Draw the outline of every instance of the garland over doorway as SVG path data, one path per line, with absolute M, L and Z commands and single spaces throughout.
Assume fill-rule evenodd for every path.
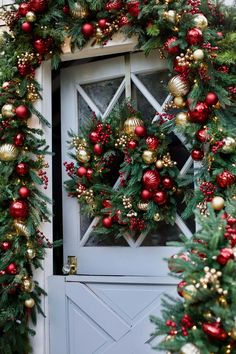
M 9 28 L 8 33 L 0 33 L 0 66 L 1 70 L 0 107 L 1 111 L 0 126 L 0 280 L 1 287 L 0 300 L 0 353 L 26 353 L 30 351 L 29 336 L 33 331 L 28 327 L 29 317 L 35 322 L 36 310 L 40 310 L 40 297 L 43 292 L 33 278 L 33 268 L 39 267 L 46 248 L 52 246 L 40 230 L 40 224 L 51 219 L 47 206 L 48 201 L 42 191 L 48 184 L 44 157 L 48 152 L 42 129 L 32 129 L 29 124 L 31 116 L 36 115 L 43 125 L 47 123 L 45 119 L 34 107 L 34 102 L 40 99 L 41 88 L 35 77 L 35 70 L 40 67 L 42 61 L 51 58 L 53 67 L 57 67 L 60 61 L 61 48 L 66 38 L 69 42 L 72 50 L 88 45 L 98 44 L 105 45 L 115 32 L 121 31 L 130 36 L 138 36 L 139 47 L 148 53 L 155 48 L 159 48 L 161 58 L 166 58 L 172 75 L 168 87 L 174 99 L 168 106 L 178 109 L 173 124 L 179 132 L 184 135 L 190 149 L 193 160 L 203 162 L 197 174 L 199 189 L 194 195 L 190 195 L 186 216 L 192 213 L 196 206 L 206 215 L 209 203 L 216 214 L 222 211 L 235 218 L 236 173 L 235 100 L 236 89 L 235 84 L 235 21 L 233 10 L 224 9 L 220 4 L 210 0 L 188 1 L 157 0 L 143 1 L 129 0 L 125 1 L 117 0 L 102 1 L 98 0 L 77 1 L 69 0 L 37 0 L 21 1 L 17 0 L 15 5 L 1 11 L 1 17 Z M 167 346 L 170 351 L 179 350 L 189 339 L 183 339 L 172 322 L 170 326 L 173 339 L 177 338 L 177 342 L 168 342 Z M 223 328 L 232 325 L 233 311 L 228 322 L 218 321 L 214 328 Z M 227 334 L 219 350 L 233 344 L 235 339 Z M 211 329 L 203 329 L 206 334 L 212 337 L 212 327 L 215 318 L 207 320 L 211 323 Z M 236 238 L 232 224 L 229 240 Z M 231 242 L 229 247 L 236 245 Z

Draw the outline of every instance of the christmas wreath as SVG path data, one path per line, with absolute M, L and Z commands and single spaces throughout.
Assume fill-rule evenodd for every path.
M 160 48 L 160 56 L 167 59 L 172 76 L 168 86 L 174 98 L 165 109 L 173 108 L 177 110 L 171 124 L 185 139 L 194 161 L 201 161 L 201 166 L 194 171 L 195 184 L 200 189 L 194 194 L 185 187 L 185 199 L 188 203 L 185 215 L 190 215 L 197 205 L 203 214 L 207 214 L 206 205 L 211 204 L 215 213 L 226 212 L 228 238 L 224 238 L 224 246 L 231 250 L 235 243 L 227 243 L 235 238 L 234 223 L 229 216 L 235 217 L 235 178 L 236 174 L 235 159 L 236 146 L 235 135 L 235 64 L 236 60 L 235 45 L 235 8 L 228 9 L 219 3 L 208 0 L 152 0 L 148 1 L 128 0 L 52 0 L 16 0 L 14 5 L 1 10 L 0 16 L 9 28 L 9 32 L 0 32 L 0 170 L 0 309 L 0 350 L 2 354 L 30 352 L 28 335 L 33 333 L 28 324 L 29 317 L 35 322 L 36 308 L 40 311 L 40 294 L 44 292 L 33 279 L 33 268 L 39 267 L 46 247 L 51 246 L 40 230 L 40 223 L 51 219 L 46 205 L 48 201 L 39 187 L 48 184 L 44 158 L 47 151 L 42 129 L 32 129 L 27 121 L 33 116 L 37 116 L 42 124 L 47 124 L 45 118 L 34 108 L 34 102 L 40 98 L 41 88 L 35 77 L 35 70 L 40 67 L 42 61 L 50 58 L 55 69 L 59 64 L 65 38 L 70 42 L 71 50 L 96 43 L 104 45 L 118 31 L 122 31 L 125 35 L 138 37 L 139 47 L 147 53 L 156 48 Z M 163 349 L 185 353 L 197 348 L 187 341 L 197 339 L 204 351 L 208 344 L 208 338 L 222 340 L 217 348 L 211 346 L 208 352 L 230 352 L 231 345 L 235 345 L 235 339 L 232 335 L 235 311 L 230 307 L 231 311 L 218 311 L 217 320 L 208 317 L 209 323 L 204 328 L 204 336 L 198 337 L 202 330 L 197 321 L 192 328 L 189 318 L 185 322 L 183 334 L 173 321 L 166 326 L 161 321 L 162 333 L 170 333 L 171 341 L 164 342 Z M 128 221 L 126 210 L 119 192 L 130 197 L 132 187 L 129 182 L 134 176 L 127 165 L 121 165 L 125 157 L 131 159 L 138 156 L 134 166 L 155 171 L 154 163 L 148 168 L 141 155 L 146 147 L 146 138 L 156 136 L 167 155 L 166 144 L 160 133 L 163 128 L 159 126 L 157 132 L 149 131 L 146 137 L 139 137 L 129 146 L 127 155 L 127 141 L 120 147 L 114 128 L 108 138 L 114 139 L 112 149 L 120 160 L 120 171 L 124 173 L 126 185 L 121 186 L 113 199 L 112 184 L 106 188 L 111 195 L 108 205 L 100 205 L 101 220 L 112 217 L 112 222 L 117 227 L 120 211 L 124 222 Z M 85 133 L 89 153 L 92 157 L 92 176 L 88 173 L 90 165 L 79 166 L 86 169 L 86 176 L 80 177 L 73 170 L 71 181 L 67 186 L 73 192 L 79 177 L 88 190 L 93 186 L 95 201 L 101 183 L 106 177 L 107 165 L 101 175 L 93 168 L 96 164 L 95 157 L 102 147 L 103 126 L 99 134 L 100 142 L 93 144 Z M 167 192 L 168 200 L 163 206 L 150 200 L 147 211 L 137 210 L 143 219 L 152 220 L 154 211 L 160 214 L 167 208 L 171 219 L 174 206 L 172 186 Z M 176 183 L 175 167 L 162 169 Z M 100 204 L 86 202 L 84 206 L 93 213 Z M 138 206 L 140 194 L 136 193 L 132 208 Z M 201 244 L 192 242 L 191 247 L 201 251 Z M 211 242 L 207 239 L 210 246 L 218 247 L 217 239 Z M 104 150 L 98 159 L 108 161 Z M 210 252 L 208 258 L 212 263 L 216 254 Z M 204 226 L 206 233 L 213 228 L 213 224 Z M 164 173 L 157 169 L 158 175 L 163 181 Z M 193 178 L 192 174 L 183 184 L 187 185 Z M 190 287 L 194 286 L 191 268 Z M 225 252 L 221 251 L 221 259 L 226 257 Z M 94 121 L 93 131 L 98 124 Z M 187 307 L 182 306 L 179 313 Z M 199 237 L 205 238 L 204 232 Z M 139 182 L 138 188 L 144 185 Z M 139 145 L 132 149 L 138 141 Z M 120 226 L 127 228 L 128 224 Z M 188 333 L 194 333 L 189 338 Z M 96 154 L 94 150 L 97 143 Z
M 176 202 L 175 194 L 178 187 L 177 181 L 178 171 L 176 163 L 172 161 L 168 148 L 170 141 L 167 134 L 170 128 L 169 116 L 165 114 L 151 124 L 146 124 L 141 118 L 139 113 L 134 110 L 130 104 L 124 104 L 123 106 L 114 110 L 104 122 L 92 117 L 90 126 L 88 126 L 81 136 L 72 135 L 70 146 L 75 147 L 75 156 L 76 163 L 65 163 L 70 180 L 65 183 L 69 196 L 77 197 L 82 210 L 87 216 L 100 217 L 94 230 L 97 234 L 114 236 L 118 237 L 124 235 L 135 238 L 144 230 L 148 232 L 155 229 L 159 221 L 164 220 L 168 223 L 174 223 L 176 211 Z

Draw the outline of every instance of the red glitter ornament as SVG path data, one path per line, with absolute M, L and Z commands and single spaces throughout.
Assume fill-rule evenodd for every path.
M 195 135 L 197 140 L 202 143 L 204 143 L 210 140 L 208 139 L 210 138 L 207 132 L 207 129 L 205 128 L 201 128 L 203 129 L 199 129 L 196 133 Z
M 29 22 L 23 22 L 21 26 L 22 31 L 26 32 L 27 33 L 31 33 L 33 28 L 32 24 Z
M 222 340 L 223 341 L 227 339 L 228 335 L 221 326 L 222 325 L 218 322 L 215 322 L 211 323 L 206 323 L 202 325 L 202 328 L 205 334 L 206 334 L 213 339 L 213 338 L 218 340 Z
M 120 17 L 119 21 L 118 25 L 119 23 L 119 27 L 122 27 L 129 24 L 129 20 L 127 16 L 124 16 Z
M 83 35 L 87 38 L 92 37 L 94 35 L 95 31 L 95 30 L 94 26 L 90 23 L 87 23 L 83 24 L 83 25 L 81 30 Z
M 183 297 L 183 289 L 187 284 L 187 282 L 183 280 L 178 284 L 177 289 L 177 291 L 179 295 L 179 296 Z
M 212 92 L 210 92 L 206 95 L 205 102 L 208 106 L 210 106 L 215 105 L 218 101 L 218 97 L 216 93 Z
M 5 270 L 7 274 L 14 275 L 16 275 L 18 272 L 18 268 L 16 264 L 17 263 L 13 263 L 13 262 L 11 263 L 7 266 Z
M 30 5 L 29 3 L 24 2 L 20 4 L 19 3 L 18 13 L 20 16 L 25 17 L 28 11 L 29 12 L 31 10 Z
M 29 3 L 31 10 L 37 13 L 40 13 L 46 11 L 48 7 L 48 0 L 30 0 Z
M 22 186 L 18 191 L 19 196 L 22 198 L 28 198 L 30 195 L 30 191 L 26 186 Z
M 148 190 L 145 189 L 141 191 L 141 199 L 147 201 L 145 200 L 150 200 L 152 197 L 152 193 Z
M 135 150 L 138 145 L 137 141 L 133 140 L 130 140 L 127 144 L 128 149 L 134 150 L 134 148 Z
M 87 171 L 87 169 L 85 167 L 81 166 L 77 169 L 77 175 L 80 177 L 82 177 L 86 175 Z
M 160 175 L 157 171 L 153 170 L 148 170 L 143 173 L 142 181 L 143 183 L 146 188 L 146 189 L 151 190 L 156 190 L 159 185 L 161 181 Z
M 102 221 L 102 225 L 107 228 L 111 228 L 113 223 L 113 221 L 112 217 L 105 217 Z
M 135 135 L 139 136 L 137 137 L 141 137 L 145 136 L 146 132 L 146 130 L 144 126 L 137 126 L 134 131 Z
M 3 241 L 1 245 L 1 249 L 4 253 L 5 252 L 11 248 L 11 243 L 9 241 L 5 241 L 4 242 Z
M 102 201 L 102 206 L 105 208 L 111 208 L 112 207 L 112 203 L 111 200 L 107 199 L 106 199 Z
M 50 50 L 52 43 L 52 39 L 50 38 L 45 39 L 39 38 L 33 42 L 34 50 L 35 48 L 36 52 L 42 55 L 48 53 Z
M 14 137 L 13 141 L 14 139 L 14 145 L 17 147 L 22 147 L 24 145 L 25 137 L 23 133 L 19 133 Z
M 167 189 L 171 189 L 172 188 L 174 184 L 172 179 L 170 177 L 166 176 L 164 177 L 163 177 L 161 182 L 162 182 L 163 187 Z
M 93 170 L 90 168 L 88 168 L 86 174 L 86 176 L 89 181 L 91 181 L 93 174 Z
M 15 170 L 16 168 L 16 172 L 19 176 L 23 177 L 27 175 L 29 171 L 29 167 L 27 163 L 23 162 L 21 162 L 17 164 Z
M 9 212 L 12 218 L 17 219 L 21 218 L 24 219 L 27 217 L 29 212 L 28 208 L 28 204 L 23 200 L 17 199 L 19 200 L 13 201 L 10 205 Z
M 221 173 L 217 175 L 216 180 L 217 184 L 222 188 L 227 188 L 234 184 L 235 182 L 235 176 L 230 172 L 226 170 Z
M 162 205 L 166 204 L 168 200 L 168 196 L 166 192 L 161 190 L 159 191 L 154 192 L 153 196 L 153 200 L 156 204 L 161 205 Z
M 98 144 L 98 143 L 94 145 L 94 149 L 93 150 L 96 155 L 101 155 L 103 151 L 101 144 Z
M 110 2 L 109 0 L 105 6 L 105 10 L 110 11 L 119 10 L 121 9 L 123 5 L 121 0 L 110 0 Z
M 149 136 L 151 137 L 147 137 L 146 140 L 146 144 L 148 148 L 148 149 L 152 150 L 156 150 L 159 144 L 159 142 L 158 138 L 154 136 Z
M 206 103 L 198 101 L 196 105 L 193 110 L 189 110 L 188 115 L 189 113 L 190 120 L 196 123 L 203 124 L 208 120 L 209 116 L 209 109 Z
M 230 259 L 234 259 L 234 253 L 232 249 L 233 248 L 223 248 L 222 250 L 221 248 L 219 255 L 217 257 L 217 262 L 222 265 L 228 264 L 227 263 Z
M 24 119 L 28 119 L 30 116 L 30 112 L 27 106 L 23 105 L 21 105 L 17 107 L 16 106 L 15 113 L 17 117 L 18 118 L 24 120 Z
M 191 156 L 194 161 L 198 161 L 202 160 L 204 156 L 204 152 L 200 149 L 194 149 L 193 151 L 192 149 Z
M 201 30 L 197 28 L 193 28 L 193 29 L 188 30 L 186 37 L 186 39 L 188 43 L 188 44 L 192 45 L 196 45 L 201 43 L 203 38 L 202 32 Z
M 169 38 L 168 38 L 164 44 L 164 46 L 163 46 L 166 51 L 170 54 L 178 54 L 180 50 L 180 47 L 179 46 L 175 44 L 174 46 L 173 43 L 176 42 L 177 38 L 178 37 L 171 37 Z

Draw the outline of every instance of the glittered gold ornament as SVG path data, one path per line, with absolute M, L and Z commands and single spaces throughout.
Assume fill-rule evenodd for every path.
M 34 290 L 35 286 L 35 284 L 31 277 L 24 276 L 22 279 L 21 288 L 22 291 L 28 292 L 32 292 Z
M 223 209 L 225 204 L 225 200 L 221 197 L 220 196 L 216 196 L 212 198 L 211 204 L 213 209 L 218 211 Z
M 139 126 L 143 126 L 144 124 L 144 122 L 140 119 L 134 116 L 127 119 L 126 120 L 124 123 L 124 125 L 123 129 L 126 134 L 132 137 L 135 137 L 135 128 Z
M 198 13 L 193 16 L 193 19 L 195 26 L 196 27 L 200 29 L 204 29 L 208 27 L 208 21 L 206 17 L 202 14 Z
M 154 213 L 153 220 L 157 222 L 161 221 L 161 217 L 159 213 L 156 213 L 155 215 Z
M 35 306 L 35 302 L 33 298 L 28 298 L 30 299 L 25 300 L 24 305 L 25 303 L 25 307 L 29 308 L 33 308 Z
M 139 209 L 143 211 L 146 211 L 148 209 L 149 203 L 143 202 L 140 201 L 137 206 L 138 208 Z
M 182 294 L 185 300 L 188 301 L 192 301 L 195 294 L 196 294 L 197 290 L 195 286 L 191 284 L 186 286 L 185 286 L 183 290 L 182 289 Z
M 14 221 L 14 226 L 16 230 L 17 234 L 22 236 L 29 237 L 30 235 L 30 233 L 28 228 L 23 221 L 17 219 L 15 220 Z
M 158 169 L 162 169 L 164 165 L 162 160 L 157 160 L 155 164 L 156 168 Z
M 176 21 L 176 11 L 174 10 L 170 10 L 165 12 L 164 13 L 163 15 L 164 19 L 165 19 L 170 22 L 173 23 L 177 22 Z
M 73 18 L 78 18 L 82 19 L 86 17 L 88 15 L 88 11 L 87 8 L 86 8 L 79 4 L 79 2 L 76 2 L 73 6 L 73 7 L 70 11 L 71 14 Z
M 5 104 L 2 108 L 1 113 L 2 111 L 2 116 L 5 118 L 13 118 L 15 115 L 15 107 L 11 104 Z
M 203 60 L 204 56 L 204 51 L 201 49 L 197 49 L 193 52 L 193 56 L 194 60 L 198 61 L 199 60 Z
M 76 153 L 76 156 L 78 160 L 79 161 L 83 163 L 85 163 L 89 162 L 89 161 L 91 157 L 87 150 L 82 148 L 80 149 L 78 149 Z
M 230 137 L 227 137 L 223 139 L 224 147 L 223 145 L 222 151 L 225 153 L 232 153 L 235 149 L 236 151 L 236 142 L 234 138 Z
M 0 161 L 13 161 L 17 158 L 19 151 L 15 146 L 16 145 L 10 144 L 4 144 L 0 146 Z
M 170 80 L 168 84 L 168 88 L 172 95 L 175 96 L 185 96 L 189 91 L 189 85 L 187 81 L 181 78 L 181 76 L 177 75 Z
M 173 101 L 174 101 L 175 106 L 177 106 L 179 108 L 183 108 L 186 104 L 184 98 L 180 96 L 176 97 L 175 97 Z
M 34 12 L 32 11 L 30 11 L 26 13 L 26 17 L 25 15 L 27 21 L 30 22 L 35 22 L 36 20 L 36 16 Z
M 184 126 L 184 125 L 188 124 L 189 120 L 188 122 L 188 116 L 187 112 L 179 112 L 176 116 L 175 121 L 176 125 L 180 126 Z
M 187 343 L 183 345 L 180 350 L 179 354 L 201 354 L 200 350 L 194 345 L 191 343 Z
M 157 158 L 156 155 L 155 151 L 148 150 L 144 150 L 142 156 L 142 160 L 147 164 L 151 164 L 155 162 Z

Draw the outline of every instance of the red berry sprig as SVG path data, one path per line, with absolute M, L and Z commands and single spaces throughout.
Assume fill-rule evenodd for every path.
M 221 150 L 224 145 L 226 143 L 223 141 L 216 141 L 214 145 L 212 146 L 212 150 L 211 148 L 213 154 L 217 154 L 217 153 L 220 148 Z

